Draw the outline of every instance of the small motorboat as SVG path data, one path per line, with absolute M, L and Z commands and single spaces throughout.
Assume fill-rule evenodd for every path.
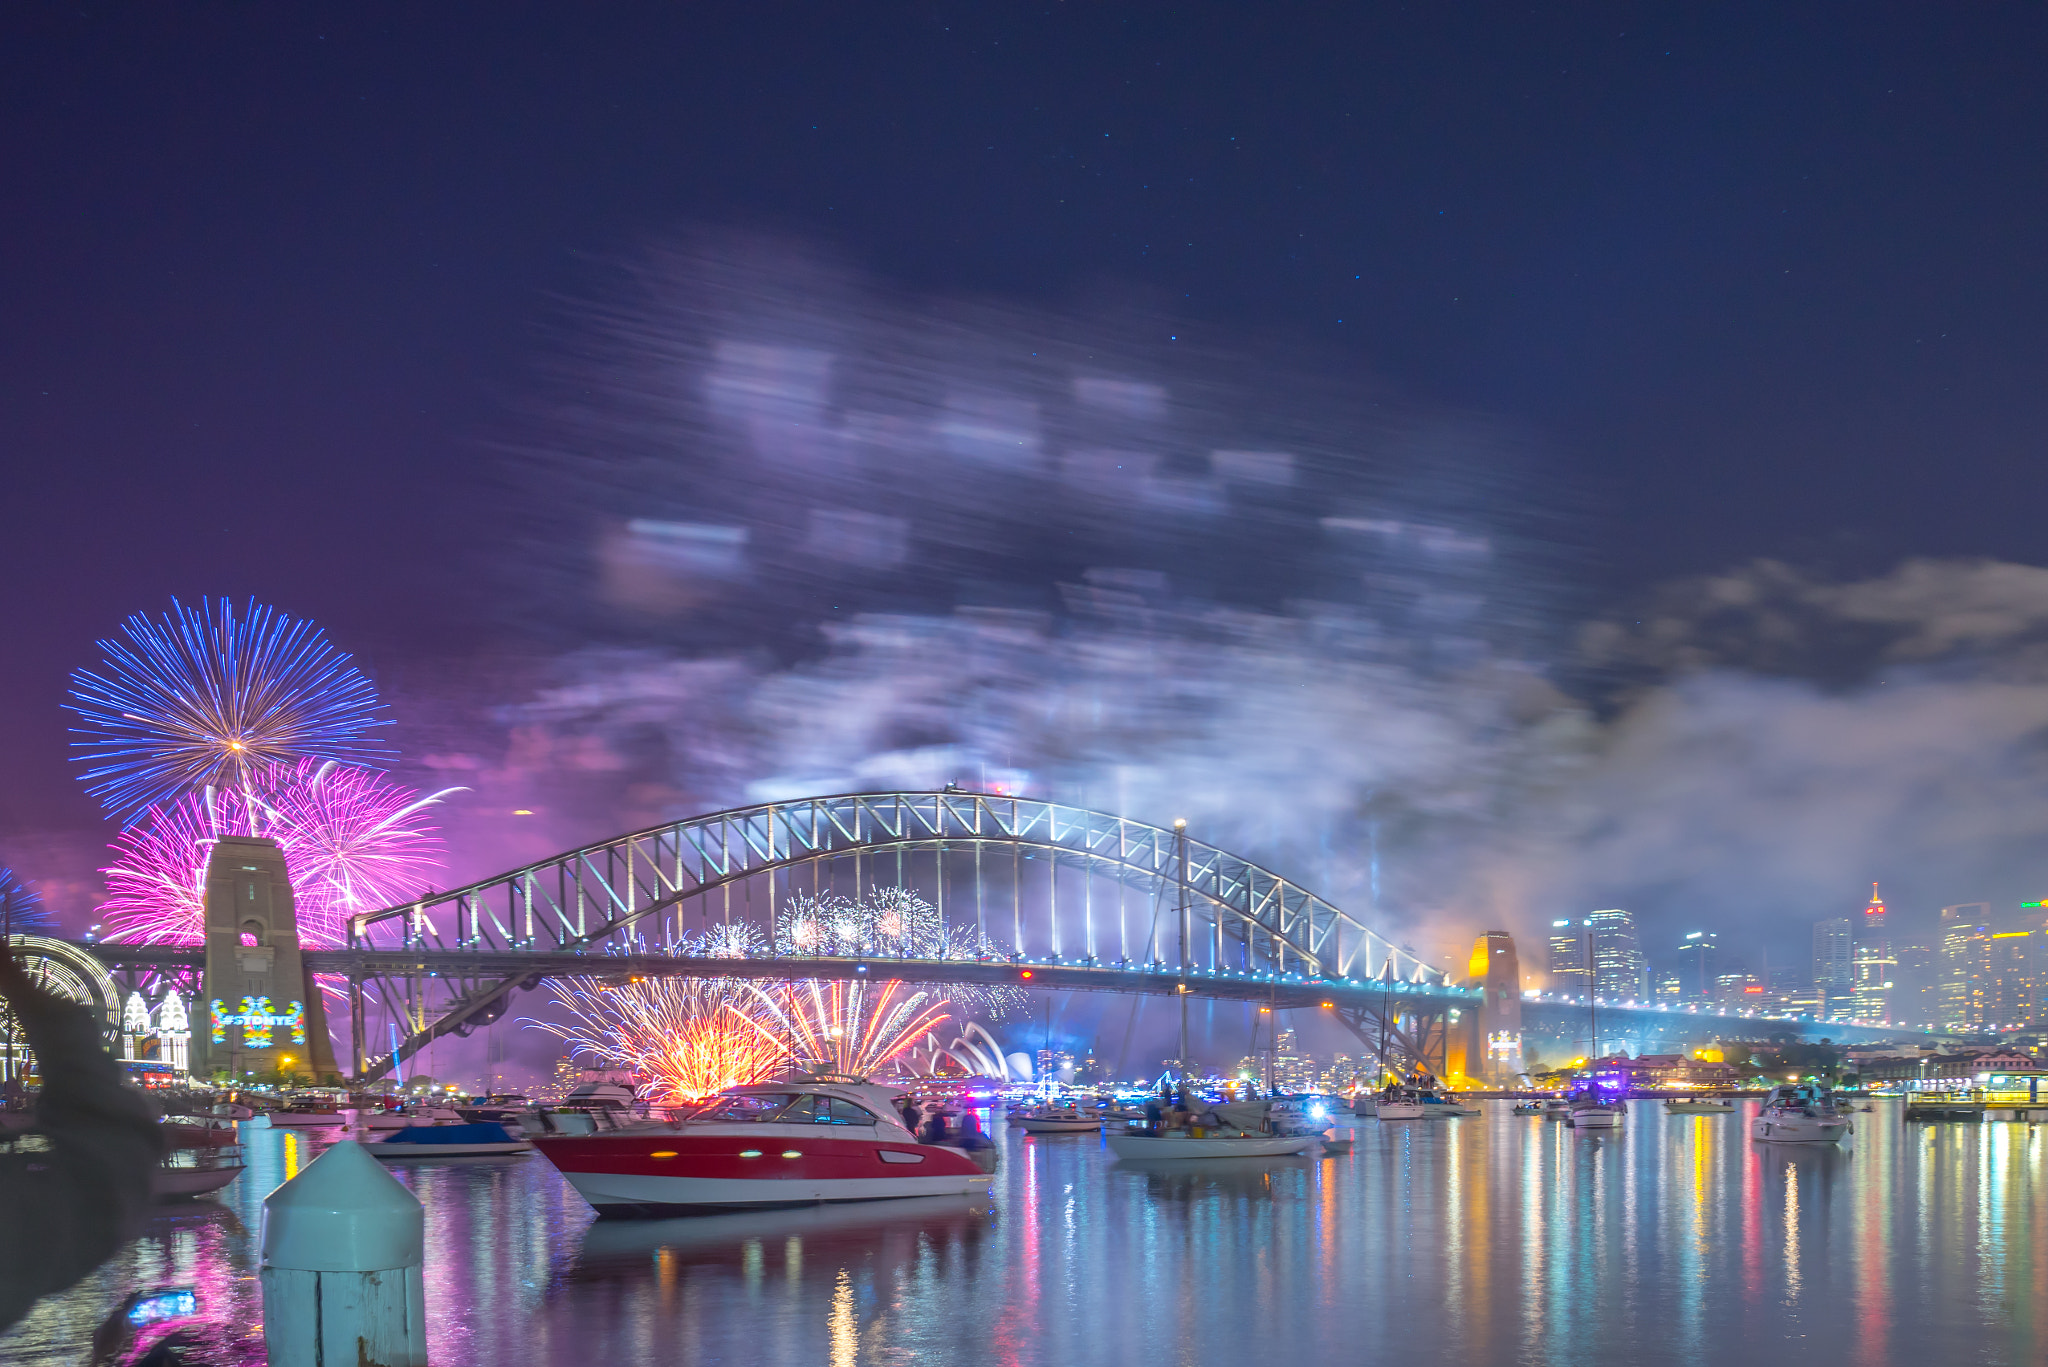
M 1731 1113 L 1735 1108 L 1733 1102 L 1725 1098 L 1711 1097 L 1683 1097 L 1667 1099 L 1663 1105 L 1667 1114 L 1708 1114 Z
M 186 1150 L 169 1153 L 151 1173 L 151 1192 L 153 1199 L 160 1202 L 198 1197 L 221 1190 L 233 1182 L 246 1167 L 239 1149 Z
M 1323 1152 L 1327 1155 L 1343 1154 L 1352 1152 L 1355 1141 L 1352 1137 L 1344 1138 L 1324 1138 L 1322 1142 Z
M 1028 1134 L 1039 1134 L 1097 1132 L 1102 1129 L 1103 1117 L 1095 1110 L 1070 1106 L 1047 1106 L 1023 1117 L 1019 1126 Z
M 1417 1089 L 1391 1084 L 1375 1097 L 1374 1114 L 1379 1120 L 1410 1120 L 1427 1119 L 1430 1113 Z
M 321 1097 L 287 1096 L 278 1107 L 265 1113 L 272 1127 L 310 1127 L 345 1126 L 348 1117 L 331 1101 Z
M 1544 1103 L 1539 1101 L 1525 1101 L 1516 1103 L 1512 1108 L 1512 1113 L 1517 1115 L 1540 1116 L 1544 1114 L 1546 1108 Z
M 1277 1157 L 1301 1155 L 1322 1141 L 1315 1135 L 1278 1136 L 1243 1133 L 1169 1131 L 1156 1135 L 1134 1130 L 1106 1135 L 1105 1143 L 1119 1159 L 1180 1160 L 1250 1157 Z
M 167 1116 L 160 1119 L 159 1126 L 166 1150 L 231 1147 L 240 1143 L 235 1121 L 215 1117 Z
M 1852 1132 L 1852 1122 L 1837 1106 L 1833 1092 L 1817 1084 L 1775 1086 L 1766 1096 L 1759 1114 L 1751 1122 L 1751 1139 L 1768 1142 L 1834 1144 Z
M 372 1133 L 388 1132 L 429 1125 L 460 1125 L 464 1119 L 454 1108 L 419 1105 L 410 1105 L 401 1110 L 374 1113 L 361 1118 L 361 1127 Z
M 515 1138 L 500 1124 L 489 1122 L 470 1123 L 439 1123 L 400 1129 L 383 1138 L 364 1141 L 363 1148 L 378 1159 L 410 1158 L 445 1158 L 529 1153 L 534 1147 L 529 1141 Z
M 1541 1113 L 1546 1120 L 1564 1120 L 1569 1118 L 1571 1108 L 1569 1102 L 1560 1098 L 1553 1098 L 1542 1102 Z

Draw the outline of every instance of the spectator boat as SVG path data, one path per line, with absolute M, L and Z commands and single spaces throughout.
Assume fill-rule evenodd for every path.
M 1816 1084 L 1776 1086 L 1767 1094 L 1759 1114 L 1751 1120 L 1751 1139 L 1769 1142 L 1836 1144 L 1852 1131 L 1852 1122 L 1837 1106 L 1833 1092 Z
M 991 1186 L 993 1165 L 982 1167 L 993 1147 L 970 1152 L 949 1144 L 922 1144 L 902 1125 L 891 1089 L 843 1074 L 816 1074 L 794 1081 L 735 1088 L 721 1094 L 679 1121 L 633 1123 L 585 1135 L 538 1134 L 531 1143 L 601 1215 L 651 1214 L 984 1192 Z
M 441 1158 L 519 1154 L 531 1151 L 533 1144 L 511 1135 L 502 1124 L 490 1122 L 471 1123 L 437 1123 L 399 1129 L 383 1137 L 366 1140 L 363 1146 L 372 1156 L 382 1159 L 418 1157 Z
M 1019 1126 L 1028 1134 L 1099 1132 L 1104 1120 L 1098 1111 L 1071 1106 L 1047 1106 L 1023 1117 Z

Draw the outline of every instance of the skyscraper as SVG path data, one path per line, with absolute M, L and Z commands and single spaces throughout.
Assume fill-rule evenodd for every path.
M 1712 932 L 1696 931 L 1687 934 L 1681 942 L 1678 953 L 1680 996 L 1684 1001 L 1705 1002 L 1714 998 L 1719 970 L 1718 936 Z
M 1941 1024 L 1950 1028 L 1977 1029 L 1986 1024 L 1991 1003 L 1992 949 L 1988 902 L 1947 906 L 1941 910 L 1940 972 Z
M 1599 995 L 1612 999 L 1642 999 L 1648 995 L 1645 979 L 1646 962 L 1641 951 L 1632 914 L 1623 908 L 1592 911 L 1585 921 L 1588 933 L 1594 990 Z
M 1852 922 L 1846 917 L 1815 922 L 1813 934 L 1814 981 L 1832 1011 L 1838 1009 L 1835 1004 L 1848 1000 L 1854 989 Z
M 1894 983 L 1896 965 L 1887 933 L 1887 911 L 1874 881 L 1872 894 L 1858 925 L 1853 954 L 1854 979 L 1851 1018 L 1860 1023 L 1873 1024 L 1884 1023 L 1890 1019 L 1890 996 Z
M 1592 960 L 1590 938 L 1586 924 L 1567 918 L 1553 920 L 1548 943 L 1550 972 L 1555 990 L 1576 995 L 1589 994 L 1592 989 Z

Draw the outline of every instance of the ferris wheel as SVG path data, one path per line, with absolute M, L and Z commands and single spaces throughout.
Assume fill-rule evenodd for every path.
M 6 943 L 32 981 L 59 996 L 88 1007 L 111 1047 L 119 1041 L 122 1024 L 122 1006 L 119 987 L 104 965 L 83 947 L 50 937 L 18 934 L 6 937 Z M 10 1056 L 24 1044 L 10 1010 L 0 1001 L 0 1045 Z

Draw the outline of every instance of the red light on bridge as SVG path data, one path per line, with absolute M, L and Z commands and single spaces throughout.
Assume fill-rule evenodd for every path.
M 1326 1000 L 1320 1003 L 1321 1007 L 1324 1009 L 1332 1009 L 1335 1003 Z
M 1033 971 L 1027 969 L 1021 971 L 1020 977 L 1027 980 L 1033 978 Z

